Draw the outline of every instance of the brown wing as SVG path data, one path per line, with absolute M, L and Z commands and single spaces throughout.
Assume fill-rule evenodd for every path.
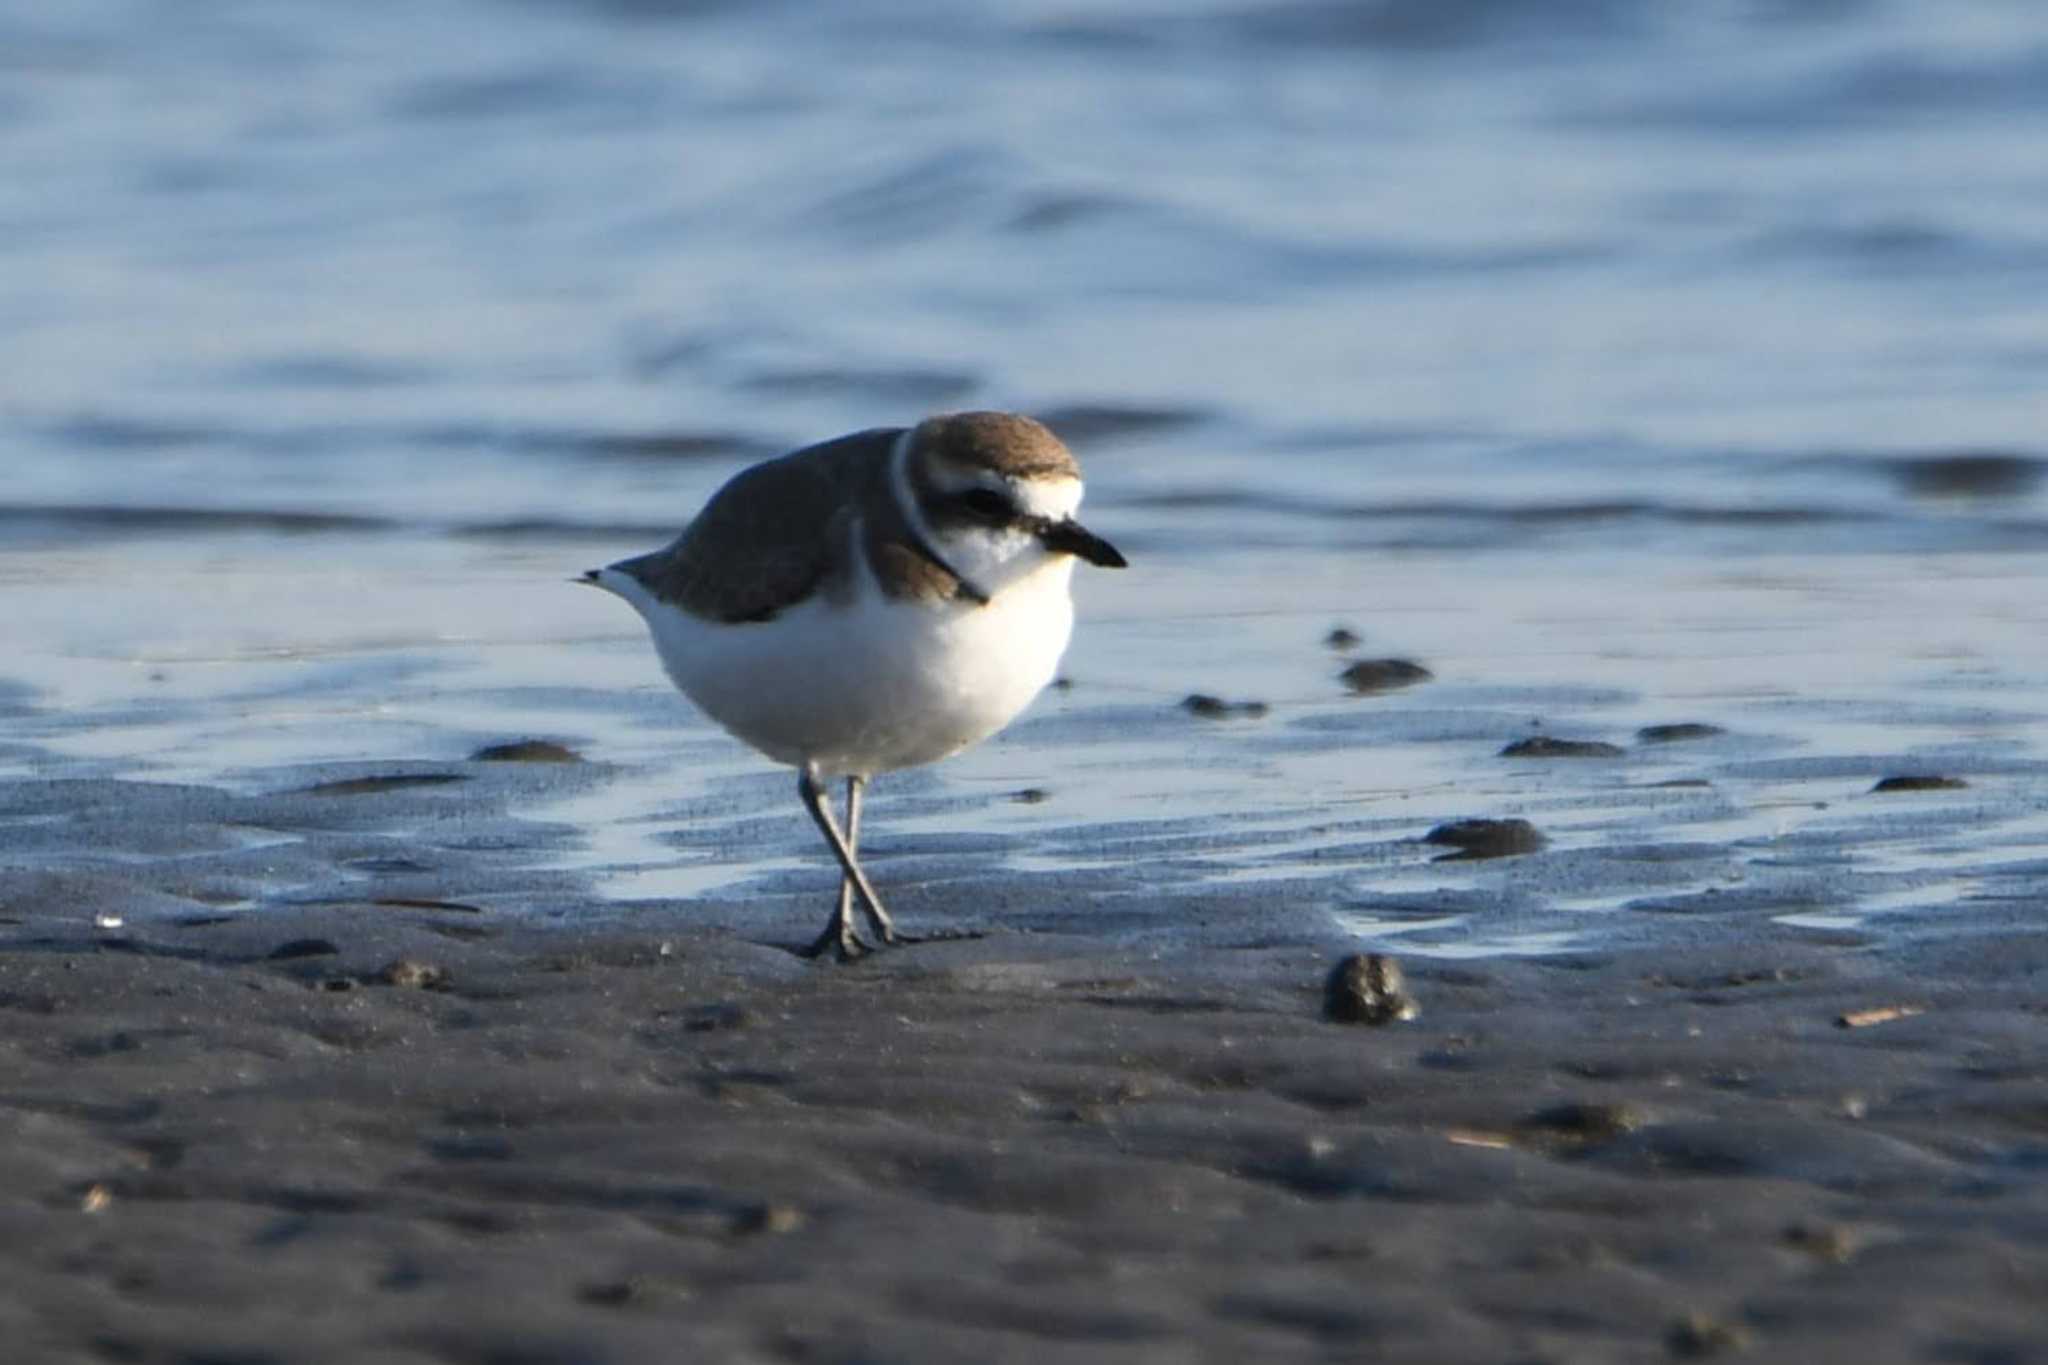
M 747 468 L 723 486 L 672 546 L 614 566 L 639 578 L 656 596 L 704 618 L 730 623 L 766 621 L 815 591 L 829 591 L 848 569 L 849 523 L 861 498 L 872 488 L 883 487 L 889 453 L 902 428 L 862 431 Z

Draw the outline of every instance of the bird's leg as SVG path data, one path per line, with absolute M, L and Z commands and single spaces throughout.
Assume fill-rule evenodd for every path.
M 853 903 L 856 889 L 851 876 L 843 871 L 834 913 L 823 931 L 800 955 L 808 957 L 819 957 L 830 951 L 841 962 L 851 961 L 867 954 L 871 949 L 859 936 L 853 922 Z M 864 779 L 849 776 L 847 780 L 846 841 L 848 853 L 857 855 L 860 809 L 860 795 Z M 811 794 L 799 784 L 807 810 L 811 809 Z M 827 830 L 828 843 L 831 837 Z
M 866 779 L 859 776 L 847 776 L 846 781 L 844 831 L 848 852 L 857 859 L 859 846 L 862 799 Z M 840 885 L 838 919 L 850 923 L 856 891 L 851 877 L 843 873 Z
M 802 801 L 841 865 L 842 879 L 839 900 L 825 931 L 809 950 L 814 955 L 831 948 L 843 959 L 866 951 L 854 930 L 852 919 L 853 902 L 856 895 L 878 938 L 885 944 L 899 942 L 891 919 L 859 865 L 850 839 L 840 832 L 814 767 L 807 765 L 800 771 L 799 790 Z M 857 838 L 862 777 L 848 778 L 847 825 Z
M 841 961 L 849 961 L 871 951 L 859 937 L 853 923 L 853 903 L 856 892 L 852 878 L 843 872 L 835 911 L 825 930 L 804 952 L 804 956 L 819 957 L 829 950 Z M 848 850 L 857 857 L 862 793 L 865 779 L 850 775 L 846 781 L 845 834 Z

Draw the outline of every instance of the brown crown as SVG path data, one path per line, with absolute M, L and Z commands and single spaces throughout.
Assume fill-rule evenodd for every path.
M 934 416 L 917 425 L 912 438 L 919 448 L 933 457 L 965 466 L 985 468 L 1010 477 L 1044 479 L 1081 478 L 1079 466 L 1071 452 L 1047 427 L 1031 418 L 1017 414 L 983 411 Z

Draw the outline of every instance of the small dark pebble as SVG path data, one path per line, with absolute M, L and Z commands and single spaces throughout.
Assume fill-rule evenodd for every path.
M 1547 838 L 1531 823 L 1520 818 L 1500 819 L 1475 818 L 1449 822 L 1435 826 L 1423 836 L 1422 842 L 1456 848 L 1458 852 L 1443 856 L 1447 860 L 1477 860 L 1526 854 L 1538 851 L 1547 845 Z
M 1682 1358 L 1700 1358 L 1729 1351 L 1740 1351 L 1747 1348 L 1751 1339 L 1746 1329 L 1695 1311 L 1673 1324 L 1667 1331 L 1665 1339 L 1668 1350 L 1674 1356 Z
M 450 983 L 449 973 L 440 966 L 409 958 L 399 958 L 383 967 L 370 979 L 375 983 L 410 989 L 433 990 L 446 990 Z
M 1406 991 L 1403 973 L 1394 958 L 1379 954 L 1352 954 L 1339 961 L 1330 972 L 1325 983 L 1324 1018 L 1339 1022 L 1378 1025 L 1415 1019 L 1420 1012 L 1418 1003 Z
M 1409 660 L 1397 658 L 1358 660 L 1339 674 L 1339 679 L 1354 693 L 1368 695 L 1397 689 L 1432 680 L 1435 675 L 1425 667 Z
M 1523 1133 L 1562 1147 L 1583 1148 L 1606 1142 L 1635 1131 L 1644 1125 L 1645 1117 L 1641 1111 L 1625 1103 L 1568 1102 L 1540 1109 L 1522 1119 L 1519 1126 Z
M 382 897 L 369 902 L 381 908 L 430 910 L 476 914 L 484 913 L 483 908 L 475 904 L 427 898 L 401 897 Z
M 1050 797 L 1050 793 L 1046 788 L 1030 787 L 1013 792 L 1010 798 L 1013 802 L 1021 804 L 1038 804 L 1047 801 Z
M 1708 738 L 1726 733 L 1723 727 L 1704 723 L 1687 722 L 1646 726 L 1637 730 L 1636 737 L 1639 742 L 1647 744 L 1663 744 Z
M 1326 635 L 1323 642 L 1327 648 L 1338 651 L 1346 651 L 1357 647 L 1361 642 L 1361 637 L 1350 629 L 1342 626 L 1338 626 L 1331 629 Z
M 1181 707 L 1196 716 L 1207 719 L 1254 718 L 1265 716 L 1269 709 L 1266 703 L 1258 701 L 1233 702 L 1205 694 L 1191 694 L 1181 701 Z
M 630 1280 L 620 1280 L 583 1285 L 577 1292 L 578 1300 L 587 1304 L 604 1307 L 622 1307 L 631 1303 L 638 1295 L 637 1287 Z
M 1783 1243 L 1788 1247 L 1805 1253 L 1821 1261 L 1832 1263 L 1844 1263 L 1852 1259 L 1860 1247 L 1859 1239 L 1852 1233 L 1840 1227 L 1824 1225 L 1794 1224 L 1785 1228 L 1781 1234 Z
M 764 1203 L 743 1209 L 733 1216 L 730 1226 L 733 1233 L 743 1235 L 784 1234 L 799 1230 L 807 1220 L 802 1210 L 791 1205 L 776 1203 Z
M 576 763 L 584 761 L 579 753 L 561 744 L 544 740 L 525 740 L 486 746 L 478 749 L 471 756 L 472 761 L 495 762 L 562 763 Z
M 355 989 L 356 983 L 352 978 L 343 976 L 323 979 L 318 984 L 319 989 L 331 992 L 346 992 Z
M 281 944 L 267 955 L 268 960 L 290 960 L 337 954 L 340 950 L 334 942 L 321 938 L 300 938 Z
M 363 777 L 321 783 L 297 790 L 297 794 L 317 796 L 341 796 L 375 794 L 408 788 L 448 785 L 468 780 L 463 774 L 443 773 L 421 773 Z
M 365 857 L 367 858 L 345 860 L 345 865 L 355 870 L 376 874 L 398 874 L 421 873 L 431 870 L 427 864 L 412 858 L 396 857 Z
M 1625 756 L 1625 750 L 1618 746 L 1600 741 L 1585 741 L 1561 739 L 1548 736 L 1536 736 L 1513 742 L 1502 749 L 1498 756 L 1516 758 L 1604 758 Z
M 1643 977 L 1644 984 L 1654 987 L 1699 991 L 1712 991 L 1743 988 L 1758 985 L 1784 984 L 1807 979 L 1810 973 L 1786 967 L 1759 966 L 1723 971 L 1717 970 L 1702 974 L 1672 973 L 1653 971 Z M 1704 894 L 1717 896 L 1719 888 L 1707 887 Z
M 1964 779 L 1934 775 L 1896 775 L 1882 778 L 1871 789 L 1872 793 L 1907 792 L 1964 789 L 1969 785 Z
M 684 1017 L 684 1029 L 690 1032 L 706 1032 L 729 1031 L 745 1027 L 753 1022 L 754 1016 L 742 1005 L 726 1002 L 721 1002 L 691 1008 Z

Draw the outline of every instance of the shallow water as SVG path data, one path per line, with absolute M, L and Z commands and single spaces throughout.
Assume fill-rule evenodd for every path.
M 875 877 L 914 922 L 969 928 L 1095 927 L 1119 938 L 1237 943 L 1354 937 L 1416 955 L 1467 956 L 1806 932 L 1882 946 L 2007 929 L 2048 884 L 2044 663 L 2035 652 L 2048 597 L 2025 593 L 2011 555 L 1949 556 L 1917 575 L 1884 556 L 1781 556 L 1718 569 L 1629 554 L 1580 565 L 1552 557 L 1409 552 L 1377 561 L 1303 550 L 1255 562 L 1303 585 L 1287 609 L 1261 608 L 1253 555 L 1224 553 L 1171 574 L 1091 577 L 1067 679 L 1003 736 L 943 766 L 876 784 L 864 852 Z M 245 908 L 362 893 L 361 859 L 404 854 L 380 892 L 578 914 L 662 909 L 747 931 L 764 905 L 820 902 L 831 882 L 787 778 L 714 730 L 663 686 L 635 620 L 608 600 L 544 574 L 577 546 L 457 547 L 435 560 L 403 538 L 308 564 L 304 541 L 174 542 L 42 560 L 30 588 L 25 557 L 10 557 L 0 582 L 38 605 L 0 784 L 34 827 L 7 832 L 18 866 L 104 870 L 178 896 L 181 857 L 203 857 L 234 889 L 212 897 Z M 145 815 L 128 831 L 23 796 L 50 776 L 193 784 L 252 804 L 168 834 Z M 390 843 L 351 851 L 306 843 L 302 811 L 272 812 L 277 799 L 335 777 L 448 775 L 454 789 L 336 797 L 315 815 Z M 1389 694 L 1352 695 L 1321 635 L 1338 620 L 1361 627 L 1365 648 L 1428 659 L 1436 680 Z M 1551 842 L 1531 856 L 1462 862 L 1419 840 L 1435 824 L 1470 817 L 1529 819 Z M 485 784 L 468 756 L 483 745 L 534 734 L 558 739 L 600 762 Z M 1499 751 L 1531 733 L 1615 744 L 1616 757 L 1515 759 Z M 1268 705 L 1257 718 L 1201 719 L 1179 704 L 1197 686 Z M 1702 721 L 1726 733 L 1666 744 L 1640 741 L 1641 726 Z M 1874 794 L 1880 777 L 1959 778 L 1961 788 Z M 347 610 L 320 607 L 345 563 Z M 93 608 L 110 594 L 136 609 L 113 620 Z M 476 862 L 479 846 L 525 873 Z
M 1357 935 L 1413 953 L 1540 952 L 1713 933 L 1822 932 L 1901 944 L 2015 915 L 2047 874 L 2043 735 L 2048 288 L 2048 25 L 2028 3 L 1751 3 L 1690 15 L 1597 3 L 1145 6 L 811 7 L 604 3 L 213 7 L 204 19 L 114 2 L 0 10 L 0 618 L 10 626 L 0 778 L 123 777 L 273 793 L 304 764 L 450 763 L 502 738 L 552 734 L 609 765 L 603 780 L 534 789 L 519 811 L 550 829 L 534 860 L 619 906 L 820 894 L 827 881 L 786 781 L 668 697 L 629 616 L 562 578 L 661 539 L 742 463 L 818 436 L 970 404 L 1038 411 L 1071 438 L 1090 470 L 1090 519 L 1133 557 L 1129 573 L 1087 575 L 1070 678 L 999 742 L 876 791 L 872 866 L 914 912 L 1069 926 L 1082 914 L 1123 934 L 1213 935 L 1188 906 L 1263 903 L 1278 933 Z M 1421 833 L 1468 816 L 1527 817 L 1552 840 L 1534 857 L 1441 864 Z M 1377 697 L 1350 696 L 1321 637 L 1339 622 L 1437 680 Z M 1504 760 L 1500 747 L 1535 732 L 1623 745 L 1616 759 Z M 1178 708 L 1189 692 L 1268 703 L 1264 717 L 1208 722 Z M 1679 745 L 1638 744 L 1637 727 L 1692 720 L 1729 733 Z M 1966 778 L 1960 790 L 1871 795 L 1898 772 Z

